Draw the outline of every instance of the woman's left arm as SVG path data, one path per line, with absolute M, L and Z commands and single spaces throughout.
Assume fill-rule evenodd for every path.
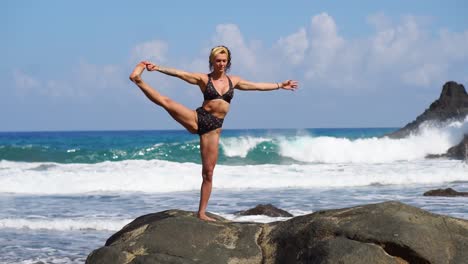
M 298 88 L 298 82 L 293 80 L 287 80 L 282 82 L 274 83 L 252 82 L 238 78 L 238 82 L 234 87 L 240 90 L 245 90 L 266 91 L 276 90 L 280 89 L 291 90 L 293 91 Z

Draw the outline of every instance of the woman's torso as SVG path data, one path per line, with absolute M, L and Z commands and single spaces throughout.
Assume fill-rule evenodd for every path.
M 204 101 L 202 105 L 203 108 L 214 116 L 220 118 L 224 118 L 227 114 L 229 110 L 230 105 L 230 101 L 234 95 L 234 85 L 231 79 L 226 75 L 219 77 L 221 78 L 215 79 L 208 74 L 206 80 L 204 80 L 204 84 L 201 90 L 204 96 Z

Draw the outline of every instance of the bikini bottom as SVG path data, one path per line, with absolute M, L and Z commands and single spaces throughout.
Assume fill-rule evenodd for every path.
M 224 119 L 218 118 L 214 116 L 203 108 L 204 107 L 200 107 L 196 109 L 196 110 L 198 118 L 198 129 L 197 134 L 202 135 L 213 130 L 217 129 L 222 127 Z

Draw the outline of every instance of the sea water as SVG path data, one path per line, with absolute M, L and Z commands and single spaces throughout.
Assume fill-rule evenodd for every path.
M 198 136 L 182 131 L 82 131 L 78 132 L 0 132 L 0 263 L 83 263 L 92 250 L 104 245 L 107 238 L 138 216 L 170 209 L 197 211 L 201 178 L 201 167 Z M 444 154 L 448 148 L 458 143 L 468 131 L 468 119 L 462 122 L 454 122 L 441 126 L 423 124 L 419 133 L 400 139 L 392 139 L 383 136 L 396 128 L 285 129 L 223 130 L 219 158 L 214 175 L 214 187 L 208 207 L 209 211 L 235 221 L 271 222 L 288 219 L 262 216 L 237 216 L 235 212 L 263 204 L 270 203 L 295 215 L 301 215 L 318 211 L 395 200 L 439 214 L 468 219 L 468 197 L 426 197 L 422 194 L 430 189 L 451 187 L 459 191 L 468 191 L 468 164 L 464 161 L 445 159 L 426 159 L 426 154 Z

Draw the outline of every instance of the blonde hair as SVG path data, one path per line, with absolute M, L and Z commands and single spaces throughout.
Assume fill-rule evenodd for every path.
M 210 53 L 209 60 L 209 69 L 212 70 L 213 70 L 213 61 L 216 55 L 217 56 L 219 54 L 227 54 L 227 61 L 226 70 L 227 72 L 230 68 L 231 64 L 231 54 L 229 49 L 225 46 L 220 45 L 213 48 L 212 49 Z

